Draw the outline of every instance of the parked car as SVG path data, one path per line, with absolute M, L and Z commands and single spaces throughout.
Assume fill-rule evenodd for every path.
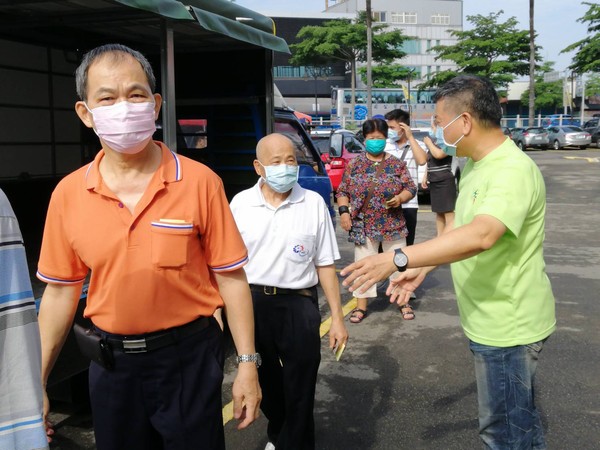
M 585 122 L 582 128 L 585 130 L 587 130 L 590 128 L 594 128 L 599 126 L 600 125 L 599 123 L 600 119 L 597 117 L 595 117 Z
M 329 138 L 329 148 L 327 154 L 322 154 L 322 158 L 326 165 L 326 169 L 330 179 L 334 193 L 341 182 L 347 163 L 352 159 L 365 150 L 364 144 L 357 139 L 356 135 L 351 131 L 342 129 L 332 132 Z
M 504 134 L 511 139 L 512 139 L 512 132 L 510 128 L 506 127 L 501 127 Z
M 549 145 L 548 133 L 543 127 L 530 127 L 528 128 L 515 128 L 511 129 L 512 135 L 512 139 L 521 150 L 524 150 L 529 147 L 539 148 L 543 150 L 547 149 Z
M 585 149 L 591 142 L 591 134 L 576 126 L 553 126 L 548 128 L 547 128 L 549 140 L 553 148 L 556 150 L 569 146 L 573 146 Z
M 598 126 L 584 129 L 591 135 L 591 146 L 596 145 L 597 148 L 600 148 L 600 125 Z
M 563 126 L 568 125 L 581 126 L 580 122 L 571 115 L 559 114 L 554 114 L 542 119 L 543 126 L 547 127 L 552 126 Z

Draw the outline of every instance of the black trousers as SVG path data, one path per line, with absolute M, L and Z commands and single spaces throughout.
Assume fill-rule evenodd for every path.
M 417 222 L 417 216 L 418 208 L 408 208 L 404 207 L 402 211 L 405 219 L 408 232 L 406 239 L 407 247 L 414 244 Z
M 90 366 L 89 385 L 97 450 L 221 450 L 225 449 L 223 427 L 221 394 L 224 357 L 222 332 L 213 318 L 207 328 L 174 344 L 147 353 L 127 354 L 115 351 L 115 369 L 107 370 L 92 362 Z
M 320 361 L 320 343 L 319 328 L 321 319 L 315 290 L 314 298 L 296 295 L 281 295 L 271 296 L 260 293 L 252 293 L 254 306 L 256 342 L 257 351 L 261 354 L 263 362 L 258 372 L 263 396 L 261 408 L 269 422 L 267 431 L 269 440 L 275 444 L 277 450 L 290 450 L 294 449 L 311 450 L 315 448 L 314 420 L 313 413 L 317 374 Z

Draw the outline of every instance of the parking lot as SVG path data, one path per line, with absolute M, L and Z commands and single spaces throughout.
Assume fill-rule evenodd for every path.
M 461 330 L 448 267 L 439 267 L 417 292 L 416 317 L 414 321 L 403 321 L 397 308 L 382 295 L 369 306 L 370 315 L 359 325 L 348 323 L 350 342 L 341 360 L 337 363 L 326 347 L 328 340 L 324 338 L 315 412 L 318 449 L 466 449 L 481 448 L 477 435 L 477 401 L 472 361 L 465 338 Z M 600 242 L 597 233 L 600 216 L 600 149 L 532 151 L 528 153 L 540 167 L 546 180 L 548 197 L 545 256 L 557 303 L 558 329 L 548 342 L 541 356 L 537 380 L 538 397 L 550 449 L 600 449 L 600 364 L 600 305 L 597 298 L 600 287 Z M 66 413 L 54 416 L 60 423 L 54 448 L 68 450 L 94 449 L 89 413 L 82 411 L 72 415 L 63 405 L 56 405 Z M 233 420 L 226 423 L 226 441 L 229 449 L 263 450 L 266 442 L 266 421 L 262 417 L 247 430 L 238 431 Z M 427 205 L 422 205 L 417 228 L 417 242 L 435 235 L 434 216 Z M 352 245 L 346 241 L 344 232 L 338 227 L 338 240 L 342 257 L 339 268 L 352 261 Z M 231 356 L 226 362 L 226 378 L 223 392 L 224 406 L 230 401 L 230 387 L 235 368 Z M 352 306 L 352 295 L 344 291 L 342 303 Z M 226 408 L 223 414 L 227 420 L 231 412 Z M 323 306 L 323 319 L 327 319 L 327 310 Z

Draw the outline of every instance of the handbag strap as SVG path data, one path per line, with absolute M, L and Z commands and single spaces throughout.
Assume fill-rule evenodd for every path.
M 367 205 L 372 197 L 375 181 L 379 179 L 383 170 L 384 161 L 386 160 L 385 156 L 384 158 L 377 166 L 376 172 L 372 182 L 369 187 L 369 189 L 364 201 L 360 209 L 356 211 L 356 215 L 355 216 L 359 214 L 362 209 Z

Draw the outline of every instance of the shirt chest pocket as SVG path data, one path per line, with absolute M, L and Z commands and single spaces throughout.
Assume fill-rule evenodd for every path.
M 315 254 L 315 236 L 297 233 L 291 233 L 287 239 L 287 244 L 285 250 L 285 255 L 288 260 L 299 263 L 308 263 L 312 261 Z
M 193 224 L 187 223 L 174 225 L 166 224 L 159 222 L 152 222 L 151 227 L 151 261 L 154 266 L 160 268 L 181 268 L 185 266 L 188 260 L 189 253 L 189 249 L 192 244 L 192 240 L 195 238 Z

